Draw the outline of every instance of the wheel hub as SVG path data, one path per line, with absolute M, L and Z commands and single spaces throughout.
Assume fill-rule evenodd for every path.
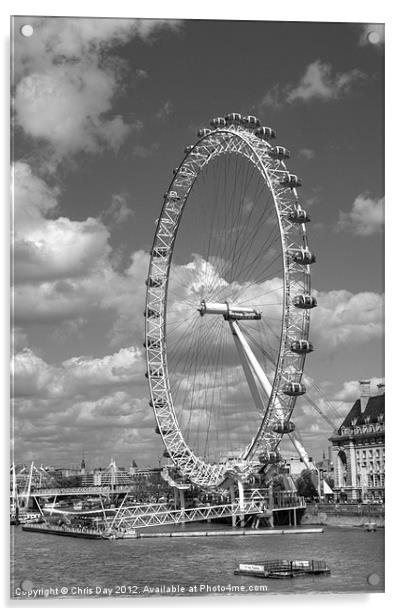
M 262 313 L 254 308 L 241 306 L 233 305 L 228 302 L 221 303 L 207 302 L 202 300 L 198 309 L 197 309 L 201 316 L 208 314 L 222 315 L 224 319 L 229 321 L 238 320 L 261 320 Z

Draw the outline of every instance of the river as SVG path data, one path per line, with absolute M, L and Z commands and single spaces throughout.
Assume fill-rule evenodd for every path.
M 256 593 L 325 593 L 384 592 L 384 529 L 374 532 L 365 532 L 360 528 L 327 527 L 323 534 L 242 536 L 223 537 L 148 538 L 112 541 L 92 540 L 23 532 L 21 527 L 12 527 L 11 596 L 18 599 L 69 598 L 90 598 L 106 596 L 131 598 L 140 596 Z M 262 579 L 233 575 L 237 563 L 244 561 L 282 558 L 293 559 L 324 559 L 331 570 L 331 575 L 302 577 L 280 580 Z M 229 527 L 216 524 L 206 525 L 190 525 L 191 529 L 215 530 Z M 178 527 L 168 530 L 183 530 Z

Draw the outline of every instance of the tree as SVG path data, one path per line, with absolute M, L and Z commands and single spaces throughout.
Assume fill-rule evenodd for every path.
M 313 497 L 318 496 L 318 492 L 315 486 L 316 479 L 314 478 L 315 472 L 308 469 L 304 469 L 299 477 L 296 482 L 297 491 L 300 496 L 309 497 Z

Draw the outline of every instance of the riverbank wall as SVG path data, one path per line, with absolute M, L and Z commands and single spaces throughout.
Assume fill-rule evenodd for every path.
M 328 505 L 322 504 L 312 504 L 307 506 L 301 521 L 301 525 L 314 525 L 337 526 L 351 527 L 364 526 L 371 523 L 375 524 L 377 528 L 384 528 L 385 524 L 385 515 L 384 506 L 380 505 L 376 507 L 362 504 L 358 505 L 341 505 L 332 504 Z

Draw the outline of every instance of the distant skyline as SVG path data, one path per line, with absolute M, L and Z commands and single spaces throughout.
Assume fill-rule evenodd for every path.
M 235 111 L 254 114 L 277 131 L 277 143 L 291 149 L 290 169 L 302 177 L 301 201 L 312 217 L 307 236 L 318 258 L 311 279 L 320 305 L 312 313 L 311 337 L 317 350 L 306 362 L 306 371 L 334 406 L 343 401 L 342 417 L 358 395 L 358 379 L 383 380 L 384 204 L 384 116 L 383 27 L 364 24 L 65 19 L 60 18 L 30 19 L 35 35 L 26 39 L 18 33 L 24 19 L 16 18 L 14 26 L 14 247 L 14 420 L 15 460 L 53 463 L 80 460 L 83 449 L 91 465 L 107 464 L 112 456 L 123 467 L 134 457 L 140 467 L 156 464 L 164 449 L 156 434 L 144 373 L 143 343 L 144 282 L 155 223 L 172 170 L 182 160 L 184 146 L 192 142 L 198 128 L 207 126 L 211 117 Z M 300 401 L 296 408 L 297 425 L 310 452 L 318 458 L 328 447 L 329 426 Z M 367 36 L 373 31 L 378 35 L 372 44 Z

